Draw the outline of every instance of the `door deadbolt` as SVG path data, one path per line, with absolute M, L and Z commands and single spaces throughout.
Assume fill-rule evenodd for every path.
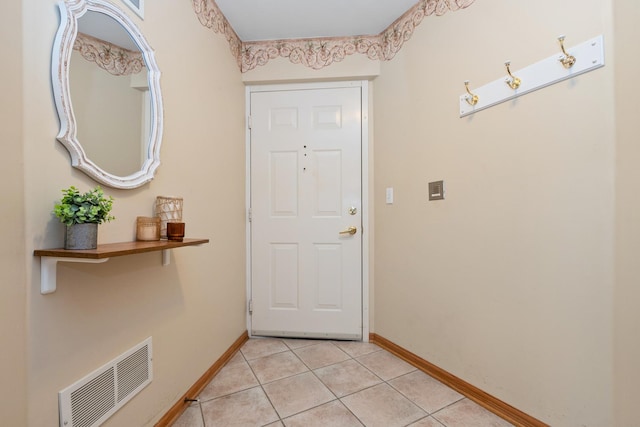
M 351 215 L 356 215 L 358 211 L 356 207 L 351 207 L 348 209 L 348 213 Z

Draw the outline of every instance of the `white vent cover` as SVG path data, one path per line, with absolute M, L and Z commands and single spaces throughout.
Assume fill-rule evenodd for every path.
M 99 426 L 152 381 L 152 347 L 151 336 L 141 343 L 116 358 L 112 361 L 63 390 L 59 392 L 59 401 L 60 427 L 90 427 Z

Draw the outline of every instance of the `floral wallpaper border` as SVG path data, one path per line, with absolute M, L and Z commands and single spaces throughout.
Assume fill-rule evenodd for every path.
M 415 29 L 426 16 L 434 15 L 439 16 L 447 12 L 467 8 L 476 0 L 421 0 L 381 33 L 379 35 L 331 38 L 294 39 L 270 41 L 242 42 L 218 7 L 214 0 L 192 0 L 194 9 L 202 25 L 224 35 L 229 43 L 231 51 L 243 73 L 266 64 L 271 60 L 280 57 L 288 58 L 290 62 L 318 70 L 340 61 L 356 53 L 365 55 L 372 60 L 391 60 L 402 47 L 411 37 Z
M 95 62 L 99 67 L 115 76 L 126 76 L 139 73 L 145 67 L 142 52 L 136 52 L 96 38 L 84 33 L 79 32 L 73 44 L 73 50 L 78 51 L 83 58 L 90 62 Z
M 142 53 L 138 51 L 132 51 L 86 34 L 78 32 L 72 49 L 77 51 L 88 61 L 96 63 L 99 67 L 116 76 L 124 76 L 139 73 L 145 66 L 144 59 Z

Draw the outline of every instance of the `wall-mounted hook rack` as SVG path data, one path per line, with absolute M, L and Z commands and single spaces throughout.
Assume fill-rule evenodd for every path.
M 475 89 L 473 93 L 478 97 L 478 102 L 474 105 L 468 102 L 469 94 L 465 93 L 459 97 L 460 117 L 464 117 L 531 92 L 588 72 L 604 66 L 604 43 L 603 36 L 601 35 L 566 50 L 562 41 L 561 40 L 562 55 L 556 54 L 519 70 L 513 71 L 513 75 L 507 65 L 507 70 L 510 76 L 516 75 L 520 80 L 519 87 L 513 89 L 505 83 L 505 79 L 501 78 Z M 567 68 L 563 64 L 562 60 L 573 56 L 573 65 Z

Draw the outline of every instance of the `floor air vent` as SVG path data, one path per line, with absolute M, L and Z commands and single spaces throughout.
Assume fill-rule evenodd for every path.
M 101 424 L 152 381 L 152 349 L 151 336 L 144 341 L 79 381 L 59 392 L 60 427 L 93 427 Z

